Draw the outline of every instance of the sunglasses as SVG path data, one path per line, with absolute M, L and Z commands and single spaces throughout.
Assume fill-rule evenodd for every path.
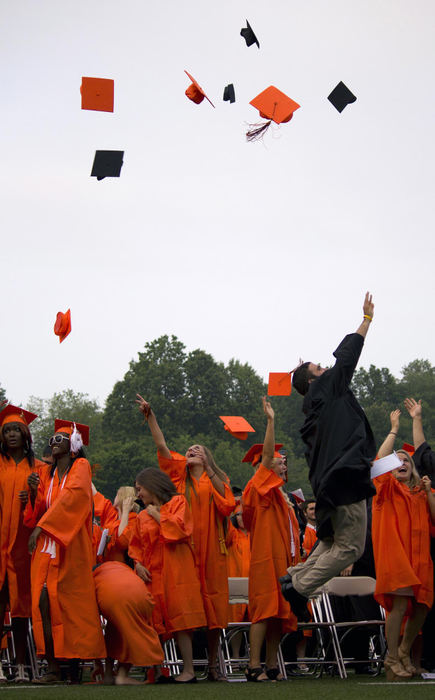
M 58 434 L 55 435 L 49 439 L 49 445 L 50 447 L 56 444 L 61 444 L 62 440 L 66 440 L 69 441 L 69 437 Z

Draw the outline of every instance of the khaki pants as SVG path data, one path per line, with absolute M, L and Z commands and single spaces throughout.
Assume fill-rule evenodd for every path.
M 366 499 L 357 503 L 337 507 L 331 518 L 334 532 L 334 536 L 320 541 L 306 561 L 288 569 L 288 571 L 292 578 L 292 583 L 296 591 L 307 597 L 313 594 L 315 590 L 335 576 L 339 575 L 341 571 L 356 561 L 362 556 L 365 545 L 367 525 Z

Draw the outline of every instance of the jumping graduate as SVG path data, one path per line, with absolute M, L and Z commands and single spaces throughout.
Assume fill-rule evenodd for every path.
M 220 630 L 228 626 L 228 586 L 227 553 L 225 542 L 225 519 L 230 516 L 235 506 L 235 500 L 230 487 L 228 477 L 215 463 L 211 452 L 203 445 L 192 445 L 187 451 L 185 456 L 169 450 L 164 437 L 149 403 L 138 394 L 137 403 L 147 422 L 158 451 L 159 466 L 173 481 L 179 494 L 184 494 L 192 510 L 194 555 L 199 572 L 203 602 L 207 620 L 208 635 L 209 669 L 208 680 L 225 680 L 220 676 L 217 666 L 217 655 Z
M 363 319 L 356 332 L 346 336 L 335 351 L 336 363 L 332 368 L 328 369 L 307 361 L 294 371 L 292 382 L 297 391 L 304 396 L 303 409 L 305 420 L 300 432 L 306 447 L 305 453 L 309 468 L 309 476 L 316 502 L 317 537 L 320 541 L 307 560 L 292 568 L 282 582 L 284 594 L 298 618 L 306 621 L 310 618 L 307 609 L 308 597 L 320 586 L 356 561 L 363 553 L 366 539 L 367 519 L 366 499 L 373 495 L 374 491 L 370 476 L 370 468 L 376 454 L 376 447 L 372 431 L 363 410 L 350 389 L 350 384 L 373 316 L 374 306 L 371 295 L 366 293 L 363 305 Z

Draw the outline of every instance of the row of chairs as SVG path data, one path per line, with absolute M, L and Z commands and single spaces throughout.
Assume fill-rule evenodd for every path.
M 377 582 L 371 577 L 337 577 L 332 579 L 314 594 L 310 600 L 312 612 L 312 622 L 298 624 L 298 630 L 311 630 L 315 638 L 313 646 L 315 651 L 313 656 L 291 661 L 284 659 L 283 640 L 278 652 L 278 666 L 283 677 L 287 678 L 297 664 L 302 661 L 308 666 L 310 677 L 321 675 L 327 669 L 335 669 L 342 680 L 347 678 L 347 667 L 351 664 L 370 664 L 374 672 L 379 674 L 386 649 L 384 633 L 385 618 L 383 609 L 377 605 L 378 616 L 371 620 L 338 619 L 334 611 L 334 597 L 341 599 L 351 596 L 372 596 Z M 221 672 L 230 681 L 244 680 L 243 667 L 247 665 L 247 656 L 235 658 L 232 651 L 234 639 L 241 637 L 246 654 L 249 654 L 249 622 L 231 623 L 222 633 L 219 647 L 218 660 Z M 344 648 L 346 639 L 352 630 L 366 628 L 369 632 L 368 637 L 367 658 L 357 660 L 345 655 Z M 229 578 L 229 604 L 248 604 L 249 578 Z M 173 673 L 179 673 L 182 665 L 174 639 L 165 643 L 165 663 Z M 30 620 L 27 638 L 27 650 L 29 671 L 33 677 L 39 677 L 39 666 L 36 654 Z M 9 641 L 7 649 L 3 650 L 2 657 L 3 668 L 12 675 L 14 655 L 13 637 L 9 624 L 7 626 Z M 196 666 L 206 668 L 209 662 L 205 658 L 196 660 Z
M 326 668 L 335 668 L 342 679 L 347 678 L 347 666 L 358 664 L 370 665 L 375 673 L 380 672 L 386 649 L 384 632 L 385 616 L 382 606 L 375 606 L 377 617 L 367 620 L 347 619 L 338 619 L 334 611 L 334 596 L 342 599 L 350 596 L 373 596 L 376 584 L 375 578 L 367 577 L 335 577 L 317 590 L 310 600 L 312 612 L 312 622 L 298 624 L 298 631 L 311 630 L 316 637 L 316 656 L 292 661 L 285 660 L 282 649 L 283 641 L 278 652 L 278 665 L 283 677 L 287 679 L 288 671 L 302 660 L 312 671 L 311 675 L 321 675 Z M 242 659 L 231 657 L 231 641 L 235 635 L 242 633 L 247 638 L 250 622 L 230 623 L 229 628 L 222 633 L 221 654 L 222 672 L 231 680 L 237 680 Z M 345 641 L 352 630 L 365 628 L 368 632 L 367 658 L 361 659 L 346 656 L 344 652 Z M 230 603 L 248 603 L 249 583 L 248 578 L 229 578 Z

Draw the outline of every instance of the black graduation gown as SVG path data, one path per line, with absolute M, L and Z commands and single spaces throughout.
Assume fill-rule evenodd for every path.
M 336 506 L 354 503 L 369 497 L 375 493 L 370 476 L 370 466 L 376 455 L 376 446 L 372 431 L 364 412 L 349 387 L 365 340 L 360 334 L 354 333 L 346 336 L 335 351 L 336 364 L 311 383 L 303 403 L 303 411 L 306 416 L 304 424 L 300 430 L 302 438 L 306 445 L 305 455 L 309 466 L 309 477 L 316 499 L 316 517 L 318 538 L 322 539 L 333 534 L 330 517 Z

